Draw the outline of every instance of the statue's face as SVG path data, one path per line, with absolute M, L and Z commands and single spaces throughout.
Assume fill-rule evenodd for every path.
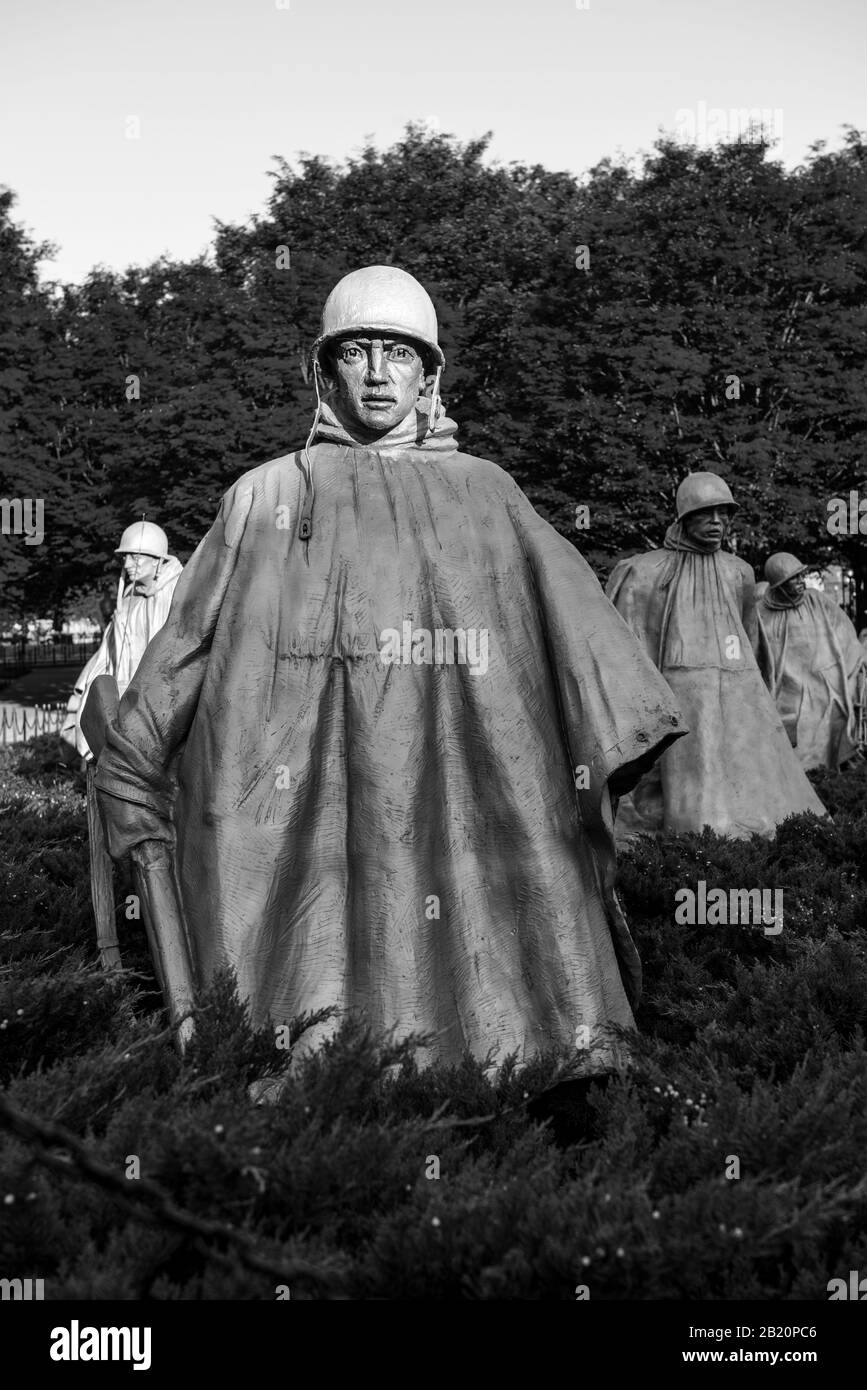
M 417 348 L 409 341 L 396 338 L 351 337 L 337 342 L 329 351 L 330 369 L 326 369 L 326 381 L 336 389 L 335 410 L 340 420 L 353 434 L 366 441 L 371 441 L 393 429 L 414 409 L 425 380 L 424 362 Z
M 727 505 L 717 505 L 696 510 L 688 514 L 682 521 L 687 537 L 704 546 L 717 548 L 722 544 L 730 524 L 731 510 Z
M 132 582 L 136 580 L 146 582 L 153 578 L 156 573 L 160 561 L 155 557 L 143 554 L 133 553 L 126 553 L 123 558 L 124 574 L 127 581 Z
M 806 587 L 804 576 L 799 574 L 789 579 L 779 586 L 779 591 L 788 601 L 795 601 L 803 595 Z

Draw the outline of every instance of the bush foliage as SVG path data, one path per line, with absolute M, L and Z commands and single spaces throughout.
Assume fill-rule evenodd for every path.
M 548 1055 L 521 1069 L 510 1057 L 418 1070 L 412 1044 L 371 1036 L 358 1021 L 346 1021 L 333 1042 L 291 1068 L 276 1104 L 254 1104 L 249 1083 L 286 1070 L 272 1033 L 254 1031 L 228 977 L 219 979 L 203 999 L 195 1043 L 181 1061 L 165 1030 L 140 924 L 119 917 L 125 973 L 111 983 L 98 966 L 89 900 L 86 826 L 81 788 L 45 743 L 0 753 L 2 960 L 0 967 L 0 1078 L 6 1103 L 44 1127 L 34 1138 L 0 1121 L 0 1268 L 5 1276 L 44 1277 L 47 1298 L 199 1299 L 354 1298 L 571 1300 L 584 1284 L 591 1299 L 827 1299 L 827 1282 L 867 1263 L 867 1058 L 863 1041 L 867 1011 L 867 768 L 815 778 L 835 823 L 795 816 L 770 841 L 725 841 L 709 833 L 642 843 L 621 862 L 621 891 L 644 962 L 645 990 L 630 1071 L 589 1092 L 584 1108 L 539 1121 L 538 1097 L 563 1074 L 564 1058 Z M 674 923 L 674 893 L 700 879 L 716 887 L 783 887 L 784 927 L 777 937 L 752 927 L 679 926 Z M 141 1179 L 126 1178 L 135 1155 Z

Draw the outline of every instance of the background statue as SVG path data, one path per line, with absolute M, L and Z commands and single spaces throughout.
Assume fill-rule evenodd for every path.
M 613 890 L 615 862 L 609 791 L 624 791 L 683 729 L 670 692 L 574 547 L 538 516 L 510 476 L 490 461 L 462 454 L 437 398 L 443 361 L 433 304 L 419 282 L 395 267 L 369 267 L 344 277 L 328 297 L 313 354 L 319 404 L 306 446 L 242 475 L 224 497 L 218 517 L 185 569 L 166 625 L 151 644 L 109 731 L 96 776 L 112 854 L 149 841 L 172 846 L 195 974 L 204 981 L 222 964 L 232 965 L 257 1026 L 327 1006 L 362 1012 L 373 1026 L 433 1035 L 430 1056 L 449 1061 L 494 1050 L 525 1060 L 547 1045 L 602 1045 L 608 1024 L 632 1027 L 639 961 Z M 334 1017 L 304 1036 L 311 1047 L 337 1027 Z M 617 1059 L 609 1044 L 592 1061 L 599 1070 Z M 178 750 L 177 785 L 168 768 Z
M 115 611 L 117 599 L 116 589 L 106 587 L 103 591 L 98 601 L 98 609 L 103 630 L 104 631 L 110 623 Z
M 618 808 L 617 838 L 627 839 L 637 833 L 699 831 L 706 825 L 726 836 L 744 837 L 756 832 L 770 835 L 784 817 L 807 809 L 823 815 L 825 810 L 795 756 L 757 663 L 754 649 L 758 641 L 753 571 L 747 563 L 721 548 L 736 505 L 726 482 L 712 471 L 690 473 L 677 488 L 676 519 L 666 533 L 664 547 L 620 561 L 611 574 L 607 592 L 673 690 L 691 733 L 668 750 L 654 769 Z
M 858 748 L 858 718 L 856 709 L 859 675 L 867 655 L 847 614 L 822 591 L 806 587 L 803 576 L 810 569 L 789 552 L 773 554 L 764 565 L 768 586 L 757 609 L 768 653 L 764 663 L 768 685 L 800 762 L 805 769 L 823 766 L 836 769 L 855 754 Z
M 61 738 L 89 762 L 92 755 L 80 723 L 81 714 L 90 686 L 97 676 L 107 674 L 114 676 L 121 694 L 126 690 L 150 640 L 166 621 L 175 588 L 183 567 L 176 557 L 169 555 L 167 534 L 154 523 L 143 520 L 126 527 L 115 553 L 123 557 L 114 612 L 106 628 L 99 647 L 81 671 L 68 703 L 66 720 L 61 730 Z

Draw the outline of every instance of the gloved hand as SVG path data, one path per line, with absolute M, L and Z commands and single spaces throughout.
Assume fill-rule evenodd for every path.
M 173 847 L 175 838 L 172 824 L 158 815 L 152 808 L 139 803 L 127 801 L 97 788 L 97 801 L 108 850 L 114 860 L 122 859 L 135 847 L 146 841 L 160 841 Z

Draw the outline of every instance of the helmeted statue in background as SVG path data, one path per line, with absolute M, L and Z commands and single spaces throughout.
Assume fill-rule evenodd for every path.
M 764 566 L 768 585 L 757 610 L 766 645 L 765 676 L 789 736 L 803 768 L 827 767 L 836 769 L 858 751 L 857 704 L 859 675 L 867 656 L 846 613 L 821 591 L 807 587 L 803 578 L 809 568 L 788 552 L 772 554 Z
M 98 602 L 98 609 L 103 631 L 107 628 L 110 623 L 115 611 L 117 599 L 116 589 L 107 587 L 103 591 Z
M 167 624 L 152 642 L 108 732 L 95 779 L 113 854 L 149 844 L 171 849 L 195 979 L 205 983 L 222 964 L 233 968 L 256 1025 L 281 1025 L 303 1012 L 329 1006 L 362 1014 L 371 1026 L 432 1035 L 428 1059 L 484 1058 L 491 1048 L 526 1060 L 548 1045 L 601 1045 L 609 1024 L 631 1027 L 639 982 L 638 957 L 613 890 L 615 858 L 609 793 L 624 791 L 684 729 L 670 692 L 574 547 L 539 517 L 511 477 L 492 462 L 463 454 L 438 402 L 442 355 L 433 303 L 418 281 L 395 266 L 372 266 L 345 276 L 328 297 L 312 357 L 319 404 L 306 446 L 245 473 L 225 494 L 216 521 L 185 568 Z M 335 1031 L 336 1016 L 304 1035 L 307 1048 Z M 618 1059 L 610 1042 L 592 1062 L 600 1070 Z
M 744 837 L 757 832 L 770 836 L 783 818 L 801 811 L 826 812 L 796 758 L 756 660 L 758 640 L 753 570 L 747 563 L 722 548 L 736 504 L 725 481 L 713 472 L 699 471 L 686 476 L 676 492 L 676 520 L 666 532 L 664 547 L 620 561 L 611 574 L 606 591 L 672 689 L 691 733 L 671 747 L 617 810 L 617 836 L 624 842 L 638 833 L 700 831 L 706 825 L 723 836 Z
M 60 737 L 75 749 L 77 754 L 89 761 L 92 753 L 80 725 L 80 716 L 91 685 L 96 677 L 108 673 L 116 678 L 119 694 L 126 690 L 151 639 L 166 621 L 175 587 L 183 569 L 179 560 L 169 554 L 167 534 L 154 523 L 143 520 L 126 527 L 115 553 L 123 558 L 114 613 L 106 628 L 99 647 L 81 671 L 67 706 L 67 715 Z

